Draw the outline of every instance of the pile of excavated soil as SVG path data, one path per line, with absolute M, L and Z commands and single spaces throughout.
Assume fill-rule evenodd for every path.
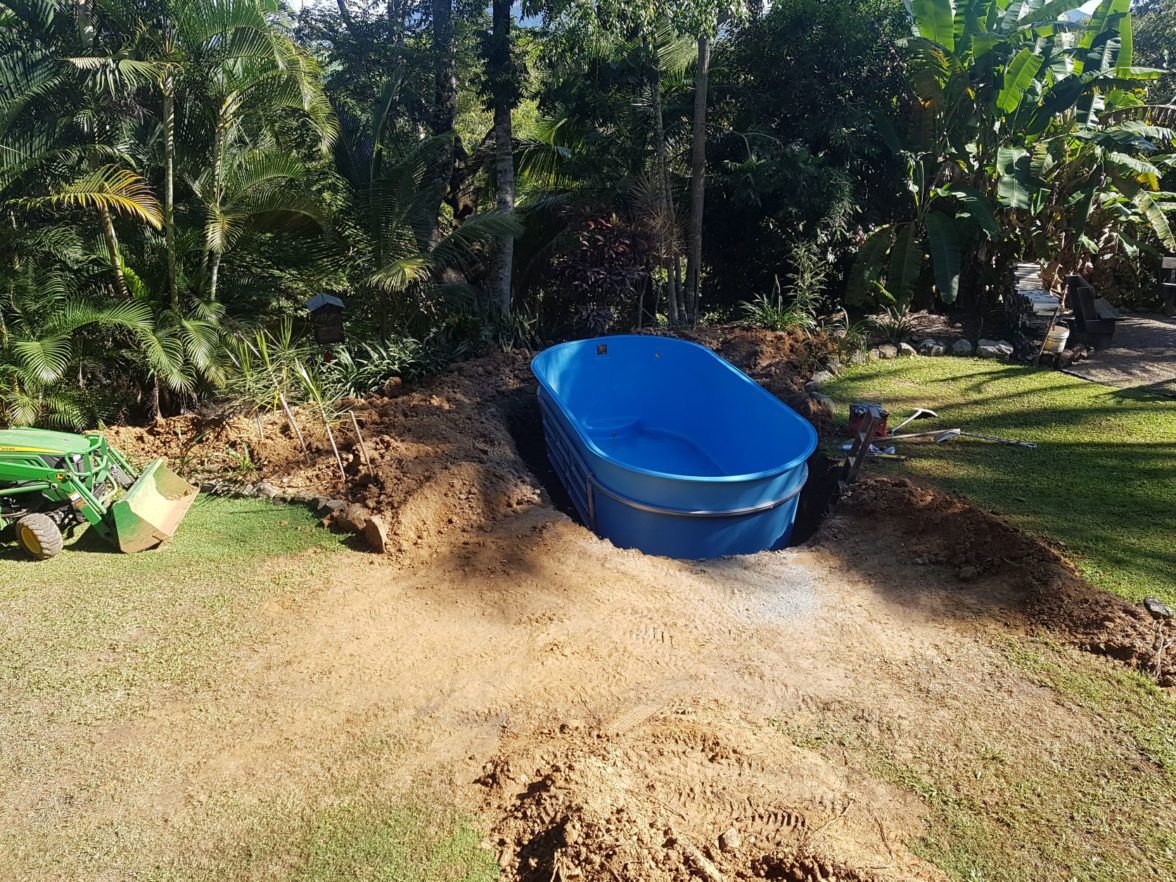
M 512 745 L 511 752 L 488 764 L 479 782 L 486 790 L 487 812 L 498 819 L 494 828 L 505 880 L 526 881 L 620 879 L 630 882 L 673 882 L 677 880 L 774 879 L 802 882 L 852 882 L 877 878 L 822 853 L 812 840 L 818 829 L 844 814 L 849 804 L 822 806 L 812 818 L 790 800 L 796 788 L 790 778 L 804 778 L 805 762 L 780 754 L 779 735 L 710 708 L 686 706 L 658 716 L 655 707 L 639 708 L 624 721 L 634 728 L 619 730 L 615 722 L 586 736 L 580 720 L 542 733 L 547 753 L 533 780 L 521 771 L 530 756 Z M 892 822 L 917 827 L 908 808 L 878 792 L 874 811 L 888 812 Z
M 519 457 L 496 402 L 532 382 L 525 353 L 504 353 L 465 362 L 408 391 L 393 381 L 382 394 L 349 402 L 360 436 L 346 419 L 335 430 L 335 440 L 344 461 L 344 481 L 325 432 L 310 408 L 298 408 L 294 417 L 310 449 L 307 456 L 283 414 L 270 414 L 261 422 L 241 417 L 219 420 L 185 415 L 143 428 L 119 428 L 110 433 L 112 442 L 139 458 L 165 456 L 184 474 L 194 480 L 237 479 L 242 482 L 263 480 L 288 494 L 297 492 L 342 498 L 360 507 L 344 513 L 359 524 L 370 514 L 380 520 L 389 553 L 425 560 L 455 537 L 486 529 L 506 514 L 539 499 L 539 487 Z
M 1042 541 L 969 504 L 965 499 L 922 487 L 902 479 L 877 478 L 855 485 L 841 502 L 845 513 L 854 518 L 855 529 L 870 531 L 897 559 L 927 568 L 930 576 L 968 588 L 967 595 L 983 596 L 1003 605 L 1013 617 L 1045 630 L 1086 651 L 1111 657 L 1140 669 L 1150 669 L 1154 661 L 1156 630 L 1146 611 L 1090 584 L 1059 552 Z M 1176 686 L 1176 671 L 1165 671 L 1160 685 Z

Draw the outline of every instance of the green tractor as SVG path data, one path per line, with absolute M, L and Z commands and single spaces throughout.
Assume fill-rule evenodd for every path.
M 61 551 L 65 534 L 78 528 L 92 528 L 102 538 L 128 554 L 159 546 L 171 539 L 198 492 L 166 466 L 162 459 L 155 460 L 139 473 L 97 433 L 80 435 L 34 429 L 0 430 L 0 533 L 11 528 L 19 545 L 35 559 L 48 559 Z

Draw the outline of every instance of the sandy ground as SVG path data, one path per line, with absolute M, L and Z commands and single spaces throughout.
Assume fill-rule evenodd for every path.
M 960 580 L 953 562 L 915 564 L 895 550 L 894 536 L 864 530 L 871 504 L 850 501 L 809 547 L 709 563 L 678 562 L 619 551 L 545 505 L 528 506 L 479 536 L 457 534 L 453 546 L 423 566 L 360 553 L 344 554 L 328 588 L 313 597 L 263 610 L 258 638 L 224 666 L 234 674 L 196 693 L 161 697 L 146 716 L 89 735 L 93 753 L 119 755 L 116 771 L 96 766 L 109 780 L 79 787 L 67 803 L 41 780 L 6 798 L 68 827 L 82 841 L 116 819 L 137 819 L 145 831 L 190 827 L 209 803 L 249 808 L 315 791 L 361 740 L 379 740 L 396 756 L 391 785 L 406 785 L 422 776 L 442 783 L 459 803 L 480 814 L 507 880 L 940 879 L 907 848 L 923 831 L 923 803 L 856 765 L 798 745 L 788 731 L 836 716 L 899 750 L 907 740 L 936 744 L 946 757 L 979 736 L 1036 750 L 1097 737 L 1088 722 L 1009 669 L 987 637 L 1021 621 L 1020 613 L 991 590 L 1005 578 Z M 106 879 L 135 878 L 133 851 L 108 856 Z
M 1140 314 L 1129 316 L 1117 324 L 1111 347 L 1095 352 L 1089 360 L 1067 371 L 1072 375 L 1110 386 L 1176 397 L 1176 319 L 1156 314 Z

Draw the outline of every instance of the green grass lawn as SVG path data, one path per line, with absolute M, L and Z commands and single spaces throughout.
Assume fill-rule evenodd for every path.
M 259 501 L 199 498 L 169 548 L 124 556 L 88 535 L 50 561 L 30 562 L 11 546 L 0 546 L 0 795 L 0 879 L 139 878 L 152 880 L 371 879 L 482 882 L 498 875 L 492 854 L 478 847 L 479 833 L 427 788 L 405 794 L 374 785 L 388 770 L 336 781 L 299 799 L 242 805 L 213 797 L 176 824 L 166 824 L 139 808 L 152 785 L 139 780 L 140 755 L 162 764 L 172 760 L 135 741 L 95 750 L 106 733 L 143 724 L 162 705 L 186 697 L 199 707 L 199 696 L 234 681 L 233 661 L 257 634 L 263 604 L 278 600 L 295 604 L 329 584 L 331 568 L 345 552 L 342 537 L 323 529 L 308 509 Z M 84 799 L 106 793 L 87 809 L 75 810 L 58 799 L 39 799 L 32 809 L 13 795 L 28 791 L 42 793 L 72 791 Z M 393 763 L 398 753 L 380 748 L 367 753 Z
M 938 411 L 941 419 L 912 422 L 904 431 L 954 428 L 1035 442 L 1036 450 L 963 438 L 945 443 L 895 443 L 911 458 L 907 462 L 869 464 L 867 470 L 924 479 L 948 491 L 958 492 L 1025 529 L 1055 541 L 1094 583 L 1135 603 L 1151 594 L 1176 605 L 1176 401 L 1105 387 L 1055 372 L 977 359 L 923 357 L 872 362 L 851 368 L 822 390 L 836 401 L 839 418 L 845 420 L 851 401 L 880 400 L 891 413 L 891 426 L 920 406 Z

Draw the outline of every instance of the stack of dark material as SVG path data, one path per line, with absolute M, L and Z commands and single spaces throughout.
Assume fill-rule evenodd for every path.
M 1176 256 L 1166 256 L 1162 259 L 1158 293 L 1162 311 L 1165 315 L 1176 316 Z
M 1031 263 L 1020 263 L 1014 271 L 1015 289 L 1007 293 L 1004 300 L 1010 326 L 1021 336 L 1040 340 L 1044 338 L 1060 305 L 1058 297 L 1044 290 L 1041 277 L 1041 266 Z M 1063 312 L 1059 318 L 1064 318 L 1068 315 Z

